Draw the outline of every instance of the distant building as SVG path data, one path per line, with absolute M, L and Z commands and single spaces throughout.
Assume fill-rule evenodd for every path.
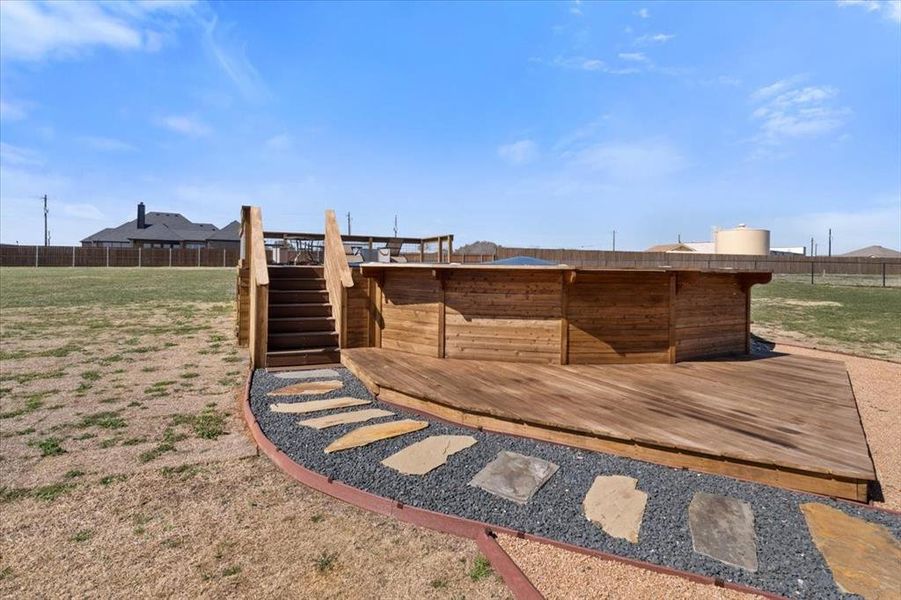
M 779 256 L 805 256 L 807 252 L 806 247 L 802 246 L 798 247 L 786 247 L 770 248 L 770 255 Z
M 901 257 L 901 252 L 878 245 L 873 245 L 839 255 L 843 257 L 858 257 L 881 258 L 896 258 Z
M 194 223 L 178 213 L 146 212 L 143 202 L 137 204 L 137 218 L 114 228 L 106 228 L 91 235 L 80 241 L 83 247 L 136 247 L 159 248 L 238 248 L 240 244 L 240 224 L 235 220 L 222 229 L 208 223 Z
M 705 254 L 714 254 L 714 246 L 713 242 L 676 242 L 678 243 L 662 244 L 653 246 L 647 249 L 646 252 L 656 252 L 679 253 L 695 252 Z

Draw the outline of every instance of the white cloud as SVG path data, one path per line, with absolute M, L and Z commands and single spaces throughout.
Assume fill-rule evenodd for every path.
M 52 57 L 70 59 L 94 48 L 106 47 L 121 50 L 153 50 L 160 40 L 156 29 L 165 27 L 164 18 L 189 8 L 191 3 L 155 2 L 96 2 L 85 0 L 76 2 L 0 2 L 0 21 L 3 31 L 0 41 L 0 56 L 4 60 L 37 61 Z
M 557 56 L 551 61 L 535 58 L 531 59 L 532 62 L 549 65 L 558 68 L 573 70 L 578 70 L 616 75 L 628 75 L 638 73 L 639 69 L 632 67 L 623 67 L 625 68 L 612 67 L 603 60 L 581 56 Z
M 660 138 L 625 142 L 600 143 L 584 147 L 573 154 L 574 163 L 594 171 L 601 171 L 613 179 L 628 180 L 637 180 L 667 176 L 685 169 L 688 165 L 688 161 L 676 147 L 667 140 Z
M 65 203 L 61 205 L 63 213 L 67 216 L 84 220 L 101 220 L 105 219 L 105 214 L 92 204 L 86 203 L 65 204 Z
M 505 145 L 499 146 L 497 150 L 498 156 L 507 163 L 513 165 L 519 165 L 526 164 L 535 160 L 538 156 L 538 145 L 533 141 L 528 139 L 524 139 Z
M 849 108 L 834 105 L 839 91 L 831 86 L 800 85 L 804 78 L 797 76 L 792 78 L 779 81 L 759 89 L 751 95 L 751 100 L 758 105 L 752 113 L 752 118 L 760 123 L 760 130 L 753 140 L 766 146 L 776 146 L 792 138 L 815 137 L 835 131 L 842 127 L 851 113 Z
M 246 45 L 237 39 L 233 32 L 233 24 L 220 25 L 217 15 L 204 19 L 198 18 L 203 28 L 204 34 L 203 41 L 208 52 L 221 70 L 248 100 L 258 101 L 268 97 L 269 93 L 258 72 L 246 55 Z
M 27 115 L 27 111 L 25 105 L 0 98 L 0 119 L 11 121 L 15 121 L 25 119 Z
M 40 165 L 44 162 L 35 151 L 3 142 L 0 142 L 0 163 L 9 166 L 35 166 Z
M 651 17 L 649 10 L 645 8 L 642 8 L 635 12 L 635 15 L 639 17 L 639 18 L 646 19 Z
M 646 63 L 650 62 L 646 55 L 640 52 L 632 52 L 630 53 L 619 53 L 618 56 L 620 59 L 633 62 Z
M 872 13 L 880 13 L 884 18 L 897 23 L 901 23 L 901 0 L 837 0 L 837 4 L 841 7 L 854 7 L 861 8 L 867 12 Z
M 193 117 L 182 115 L 169 115 L 161 118 L 157 120 L 157 124 L 162 127 L 183 135 L 194 138 L 203 137 L 211 134 L 212 130 L 209 126 L 198 120 Z
M 119 139 L 97 136 L 82 136 L 78 140 L 91 149 L 108 152 L 124 152 L 135 151 L 136 147 Z
M 573 0 L 570 7 L 569 12 L 576 16 L 582 16 L 583 14 L 582 9 L 581 11 L 582 0 Z
M 633 42 L 636 45 L 644 46 L 658 44 L 665 44 L 674 38 L 676 34 L 668 34 L 658 33 L 656 34 L 647 34 L 636 38 Z

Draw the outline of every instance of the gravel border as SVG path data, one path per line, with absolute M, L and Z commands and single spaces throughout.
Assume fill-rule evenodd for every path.
M 888 527 L 896 538 L 901 539 L 901 516 L 847 503 L 719 476 L 666 467 L 626 458 L 446 424 L 375 400 L 362 383 L 346 369 L 337 369 L 345 387 L 323 395 L 279 398 L 280 403 L 347 396 L 373 399 L 372 407 L 390 410 L 400 418 L 428 419 L 430 427 L 411 434 L 328 455 L 322 450 L 332 441 L 362 424 L 352 424 L 321 430 L 297 426 L 298 415 L 270 412 L 268 392 L 292 383 L 259 369 L 254 373 L 250 395 L 251 409 L 266 437 L 293 460 L 314 471 L 363 490 L 413 506 L 502 526 L 576 545 L 747 585 L 788 597 L 847 598 L 855 596 L 840 593 L 823 558 L 811 540 L 799 503 L 818 502 L 843 510 L 847 514 Z M 754 510 L 758 547 L 759 572 L 751 573 L 693 552 L 686 507 L 696 491 L 733 497 L 748 502 Z M 582 515 L 582 500 L 597 475 L 628 475 L 638 480 L 637 488 L 649 493 L 638 545 L 609 536 Z M 559 465 L 559 471 L 523 507 L 466 484 L 502 449 L 538 457 Z M 381 465 L 379 461 L 426 436 L 461 433 L 475 437 L 479 443 L 450 457 L 446 464 L 424 476 L 405 476 Z M 344 412 L 352 408 L 318 412 L 322 415 Z M 388 417 L 364 423 L 373 424 L 392 419 Z

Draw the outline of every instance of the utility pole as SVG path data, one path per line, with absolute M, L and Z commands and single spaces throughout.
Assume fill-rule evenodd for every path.
M 44 225 L 44 247 L 49 246 L 50 240 L 48 226 L 48 215 L 49 211 L 48 206 L 48 198 L 46 194 L 43 197 L 43 203 Z
M 351 235 L 351 221 L 352 221 L 351 217 L 351 213 L 348 211 L 346 215 L 347 219 L 347 235 Z
M 394 218 L 394 236 L 396 239 L 398 231 L 397 222 L 397 215 L 395 215 Z
M 612 251 L 614 251 L 615 253 L 616 247 L 616 230 L 612 230 Z
M 832 247 L 832 230 L 833 229 L 829 228 L 828 233 L 828 256 L 831 257 Z

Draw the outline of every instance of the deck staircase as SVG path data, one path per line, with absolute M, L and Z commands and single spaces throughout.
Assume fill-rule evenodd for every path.
M 268 270 L 270 279 L 268 313 L 268 345 L 266 354 L 267 366 L 275 368 L 340 363 L 339 343 L 322 267 L 310 266 L 285 266 L 269 265 Z

